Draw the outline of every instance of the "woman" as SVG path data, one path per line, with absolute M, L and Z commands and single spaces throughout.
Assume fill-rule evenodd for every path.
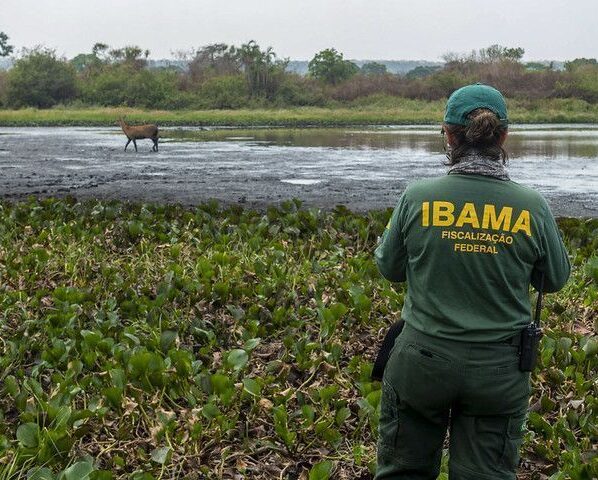
M 407 294 L 402 312 L 406 325 L 396 341 L 383 376 L 377 479 L 435 479 L 439 472 L 443 443 L 449 429 L 449 475 L 451 479 L 514 479 L 530 392 L 530 374 L 519 370 L 518 353 L 521 332 L 530 321 L 529 285 L 539 288 L 542 277 L 545 292 L 554 292 L 563 287 L 569 275 L 570 264 L 556 224 L 543 197 L 532 190 L 511 181 L 505 169 L 506 153 L 502 147 L 507 135 L 508 121 L 505 100 L 496 89 L 482 84 L 464 86 L 451 95 L 446 106 L 443 129 L 448 143 L 449 172 L 446 176 L 412 183 L 403 193 L 375 252 L 376 261 L 383 276 L 392 281 L 407 281 Z

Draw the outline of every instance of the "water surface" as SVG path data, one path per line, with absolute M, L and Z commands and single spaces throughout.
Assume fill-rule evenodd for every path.
M 15 198 L 32 194 L 41 196 L 70 194 L 85 198 L 116 198 L 149 201 L 163 201 L 193 204 L 212 198 L 255 205 L 275 204 L 287 198 L 301 198 L 311 205 L 326 207 L 342 204 L 358 209 L 381 208 L 393 205 L 407 183 L 416 179 L 445 174 L 443 140 L 438 127 L 416 126 L 291 129 L 207 129 L 191 128 L 163 129 L 159 153 L 151 153 L 151 140 L 138 141 L 139 154 L 130 146 L 127 152 L 122 151 L 127 140 L 119 130 L 102 128 L 0 128 L 0 166 L 3 171 L 0 187 L 3 197 Z M 541 191 L 558 215 L 598 216 L 598 127 L 593 125 L 528 125 L 512 127 L 506 146 L 510 156 L 508 168 L 512 179 Z

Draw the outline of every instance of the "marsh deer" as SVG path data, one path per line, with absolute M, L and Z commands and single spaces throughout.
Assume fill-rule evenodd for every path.
M 137 152 L 136 140 L 148 138 L 153 141 L 152 151 L 158 152 L 158 137 L 159 131 L 157 126 L 151 124 L 135 126 L 129 125 L 125 122 L 123 116 L 118 121 L 118 122 L 128 139 L 128 140 L 125 146 L 125 152 L 129 144 L 132 141 Z

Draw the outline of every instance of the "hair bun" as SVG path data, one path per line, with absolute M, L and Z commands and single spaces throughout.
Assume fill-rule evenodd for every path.
M 490 110 L 483 108 L 472 111 L 468 116 L 470 123 L 466 128 L 465 137 L 466 142 L 472 146 L 490 146 L 497 143 L 504 128 L 495 113 Z

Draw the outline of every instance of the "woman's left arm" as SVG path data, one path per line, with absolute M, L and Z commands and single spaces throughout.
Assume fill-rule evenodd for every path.
M 380 273 L 387 279 L 394 282 L 402 282 L 406 280 L 406 269 L 408 257 L 404 239 L 403 225 L 407 207 L 407 201 L 404 193 L 400 199 L 390 219 L 382 236 L 379 244 L 375 251 L 375 257 Z

